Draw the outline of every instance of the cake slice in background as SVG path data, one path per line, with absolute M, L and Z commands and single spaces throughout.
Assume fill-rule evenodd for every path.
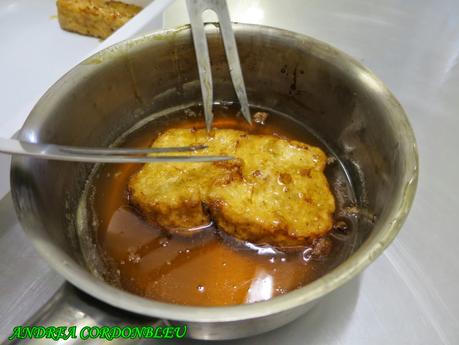
M 132 4 L 127 4 L 119 1 L 97 0 L 57 0 L 58 18 L 61 28 L 68 31 L 75 32 L 80 34 L 98 37 L 104 39 L 110 35 L 138 13 L 142 8 Z

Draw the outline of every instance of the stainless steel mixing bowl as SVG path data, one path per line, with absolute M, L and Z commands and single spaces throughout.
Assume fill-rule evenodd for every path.
M 289 114 L 308 126 L 327 142 L 345 164 L 356 193 L 358 203 L 368 217 L 363 217 L 358 228 L 361 244 L 348 259 L 323 277 L 304 287 L 264 302 L 228 307 L 196 307 L 168 304 L 146 299 L 113 287 L 89 272 L 87 265 L 91 258 L 84 257 L 84 247 L 94 245 L 91 237 L 77 231 L 76 209 L 92 165 L 37 160 L 18 157 L 13 158 L 11 172 L 11 188 L 17 213 L 23 227 L 41 255 L 74 286 L 95 298 L 90 298 L 68 286 L 57 295 L 44 312 L 36 316 L 35 321 L 48 324 L 62 322 L 63 316 L 68 324 L 86 322 L 88 317 L 103 323 L 107 304 L 125 311 L 120 313 L 109 308 L 112 322 L 159 319 L 188 324 L 190 337 L 201 339 L 225 339 L 243 337 L 264 332 L 288 323 L 306 312 L 319 300 L 354 277 L 373 261 L 395 237 L 406 218 L 414 197 L 418 173 L 418 162 L 415 138 L 402 107 L 380 80 L 354 59 L 324 43 L 303 35 L 264 26 L 234 24 L 250 104 Z M 124 42 L 95 55 L 74 68 L 48 90 L 30 114 L 19 135 L 23 140 L 69 145 L 108 146 L 132 126 L 153 113 L 162 113 L 200 102 L 201 96 L 190 28 L 186 26 L 174 30 L 161 32 Z M 216 98 L 221 101 L 236 101 L 217 26 L 209 23 L 206 27 L 211 54 Z

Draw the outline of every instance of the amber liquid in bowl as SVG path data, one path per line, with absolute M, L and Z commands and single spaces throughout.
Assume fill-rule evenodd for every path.
M 129 203 L 127 191 L 128 179 L 142 166 L 138 164 L 99 165 L 90 182 L 91 190 L 89 199 L 97 227 L 96 241 L 99 253 L 109 271 L 116 275 L 117 284 L 123 289 L 138 295 L 160 301 L 185 305 L 220 306 L 255 302 L 272 298 L 303 286 L 325 274 L 349 256 L 356 243 L 356 227 L 352 217 L 336 217 L 336 221 L 346 225 L 346 229 L 341 228 L 332 230 L 325 240 L 326 251 L 308 247 L 284 252 L 269 246 L 260 246 L 235 240 L 217 229 L 211 224 L 195 235 L 187 237 L 171 234 L 146 222 Z M 214 126 L 218 128 L 231 128 L 244 130 L 256 134 L 275 134 L 321 147 L 332 159 L 325 172 L 336 200 L 337 216 L 345 208 L 355 204 L 353 189 L 343 166 L 331 150 L 299 122 L 285 115 L 270 112 L 264 124 L 247 125 L 237 113 L 237 107 L 216 106 L 214 110 L 215 114 Z M 123 147 L 148 147 L 160 132 L 168 128 L 203 128 L 204 124 L 198 108 L 191 108 L 155 119 L 136 130 L 131 131 L 123 140 Z M 253 113 L 259 110 L 252 109 Z

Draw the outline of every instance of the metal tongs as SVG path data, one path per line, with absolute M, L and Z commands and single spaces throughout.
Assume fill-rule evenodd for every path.
M 66 161 L 112 163 L 142 163 L 165 162 L 207 162 L 227 160 L 233 159 L 227 156 L 195 155 L 151 155 L 154 154 L 161 154 L 187 152 L 194 152 L 199 150 L 206 149 L 205 145 L 182 147 L 141 148 L 102 148 L 80 147 L 58 145 L 26 142 L 13 139 L 8 139 L 0 138 L 0 153 L 26 156 L 43 159 Z
M 232 25 L 226 0 L 187 0 L 187 6 L 190 19 L 195 50 L 198 66 L 203 101 L 203 105 L 206 125 L 207 130 L 210 131 L 212 127 L 213 117 L 212 107 L 213 103 L 213 88 L 211 67 L 205 29 L 202 17 L 203 12 L 207 10 L 211 10 L 215 12 L 219 20 L 220 31 L 222 38 L 233 84 L 235 90 L 241 107 L 241 112 L 248 123 L 251 124 L 251 116 L 245 86 L 241 69 L 239 57 Z

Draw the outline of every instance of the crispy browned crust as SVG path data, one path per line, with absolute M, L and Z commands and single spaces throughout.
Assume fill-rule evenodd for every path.
M 164 228 L 179 231 L 204 225 L 212 221 L 216 222 L 219 228 L 240 239 L 260 244 L 268 243 L 281 247 L 311 244 L 314 240 L 327 234 L 332 228 L 335 202 L 324 173 L 327 157 L 320 149 L 303 143 L 266 135 L 251 135 L 241 131 L 226 129 L 218 129 L 209 137 L 204 130 L 170 129 L 158 137 L 152 146 L 183 146 L 203 144 L 209 147 L 204 150 L 199 150 L 199 154 L 219 154 L 237 157 L 230 161 L 210 163 L 177 163 L 147 164 L 129 180 L 130 200 L 146 218 Z
M 60 25 L 62 29 L 86 35 L 98 37 L 104 39 L 110 35 L 139 12 L 141 8 L 137 6 L 116 1 L 98 0 L 57 0 L 58 18 Z
M 130 202 L 135 208 L 139 212 L 143 215 L 148 222 L 157 225 L 166 230 L 179 231 L 202 225 L 209 224 L 209 217 L 200 199 L 191 200 L 187 199 L 183 200 L 178 204 L 170 205 L 161 202 L 155 203 L 148 202 L 149 199 L 145 197 L 146 196 L 134 188 L 142 182 L 138 180 L 140 175 L 134 175 L 130 181 L 130 186 L 128 190 L 130 198 Z

